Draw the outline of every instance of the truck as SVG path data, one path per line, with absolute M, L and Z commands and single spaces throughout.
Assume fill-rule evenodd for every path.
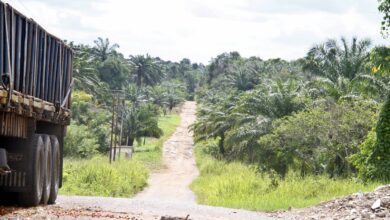
M 16 198 L 17 204 L 24 206 L 36 206 L 40 204 L 54 204 L 59 190 L 62 185 L 63 153 L 64 139 L 66 128 L 70 123 L 71 113 L 70 109 L 71 103 L 71 93 L 73 82 L 73 51 L 66 43 L 48 32 L 33 20 L 25 16 L 10 5 L 0 1 L 0 140 L 0 202 L 9 198 Z

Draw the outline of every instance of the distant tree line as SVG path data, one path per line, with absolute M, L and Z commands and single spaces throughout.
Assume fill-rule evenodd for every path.
M 193 100 L 205 68 L 203 64 L 193 63 L 186 58 L 179 62 L 165 61 L 159 58 L 148 55 L 133 55 L 125 56 L 117 51 L 119 45 L 110 43 L 109 39 L 98 38 L 93 45 L 89 45 L 69 43 L 74 52 L 74 72 L 75 86 L 72 98 L 72 116 L 73 120 L 67 136 L 65 154 L 74 157 L 88 157 L 96 153 L 106 153 L 110 144 L 110 135 L 113 94 L 122 93 L 124 107 L 121 111 L 120 118 L 123 123 L 123 138 L 119 144 L 133 146 L 136 140 L 141 143 L 141 138 L 148 137 L 160 137 L 163 132 L 158 125 L 158 119 L 161 114 L 166 114 L 171 111 L 186 99 Z

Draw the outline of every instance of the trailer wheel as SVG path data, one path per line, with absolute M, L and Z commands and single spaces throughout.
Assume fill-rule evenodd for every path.
M 48 203 L 51 191 L 52 173 L 52 146 L 51 142 L 50 137 L 49 135 L 42 135 L 44 144 L 45 159 L 44 160 L 44 175 L 43 194 L 41 203 L 43 204 L 47 204 Z
M 31 145 L 33 153 L 32 164 L 32 190 L 29 192 L 19 194 L 19 204 L 23 206 L 37 206 L 40 202 L 42 198 L 43 189 L 44 183 L 44 173 L 45 169 L 44 160 L 45 155 L 44 148 L 44 143 L 40 135 L 36 134 L 32 139 Z
M 61 156 L 60 151 L 59 142 L 56 136 L 52 135 L 53 136 L 50 136 L 52 147 L 52 176 L 51 185 L 50 196 L 48 202 L 48 204 L 54 204 L 58 195 L 61 171 Z

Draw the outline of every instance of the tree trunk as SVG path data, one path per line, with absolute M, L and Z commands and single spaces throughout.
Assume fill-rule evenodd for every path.
M 254 161 L 254 151 L 255 143 L 252 141 L 250 141 L 248 145 L 248 157 L 249 163 L 253 163 Z
M 134 140 L 134 137 L 129 137 L 128 140 L 128 146 L 133 146 L 134 142 L 135 138 Z
M 219 150 L 221 155 L 223 156 L 225 155 L 224 142 L 225 136 L 223 133 L 221 136 L 220 134 L 219 146 Z

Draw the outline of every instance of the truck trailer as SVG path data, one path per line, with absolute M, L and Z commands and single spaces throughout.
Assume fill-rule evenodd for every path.
M 73 81 L 72 75 L 73 71 L 72 67 L 73 51 L 65 42 L 47 32 L 33 20 L 25 16 L 6 3 L 0 1 L 0 140 L 0 201 L 8 199 L 5 195 L 11 195 L 20 206 L 35 206 L 41 204 L 54 204 L 57 197 L 58 191 L 62 184 L 63 148 L 66 129 L 70 122 L 70 100 Z

